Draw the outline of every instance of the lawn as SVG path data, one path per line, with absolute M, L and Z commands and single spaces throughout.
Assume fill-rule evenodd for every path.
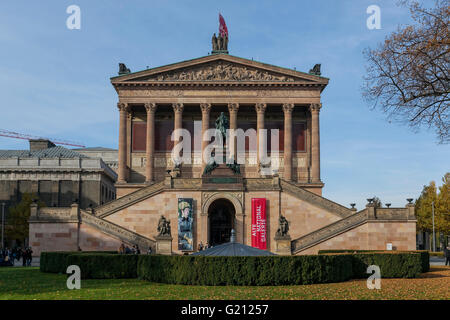
M 366 286 L 366 280 L 353 280 L 341 283 L 294 286 L 247 287 L 227 286 L 216 287 L 171 285 L 152 283 L 135 279 L 99 280 L 82 280 L 80 290 L 67 290 L 66 285 L 67 276 L 63 274 L 57 274 L 41 273 L 38 268 L 14 267 L 2 267 L 0 271 L 0 300 L 15 299 L 122 299 L 187 299 L 191 300 L 196 299 L 301 299 L 450 299 L 450 267 L 431 267 L 431 271 L 415 279 L 382 279 L 380 290 L 369 290 Z

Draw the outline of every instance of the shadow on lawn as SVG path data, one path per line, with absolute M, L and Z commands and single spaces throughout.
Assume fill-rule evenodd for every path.
M 51 295 L 50 299 L 58 299 L 59 293 L 62 298 L 77 298 L 80 294 L 79 290 L 69 290 L 66 285 L 68 275 L 64 274 L 56 274 L 40 272 L 38 268 L 29 268 L 7 267 L 0 269 L 0 299 L 15 298 L 22 298 L 26 299 L 26 296 L 37 295 Z M 107 289 L 106 292 L 122 286 L 124 281 L 128 281 L 131 279 L 114 279 L 112 280 L 82 280 L 81 285 L 81 290 L 86 289 Z M 147 283 L 143 281 L 143 285 Z M 97 296 L 96 298 L 102 298 Z

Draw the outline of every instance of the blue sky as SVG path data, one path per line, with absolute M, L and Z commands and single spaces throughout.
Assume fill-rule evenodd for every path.
M 433 132 L 424 129 L 417 133 L 404 126 L 387 122 L 384 115 L 378 110 L 373 111 L 361 98 L 361 88 L 364 69 L 363 48 L 373 47 L 400 24 L 406 24 L 411 21 L 408 10 L 395 6 L 395 1 L 358 0 L 276 1 L 247 0 L 119 1 L 114 0 L 3 1 L 0 5 L 0 86 L 1 105 L 0 128 L 34 135 L 78 141 L 88 146 L 118 147 L 118 125 L 117 96 L 109 81 L 110 77 L 116 75 L 119 62 L 125 62 L 132 71 L 158 66 L 207 55 L 210 50 L 210 36 L 218 30 L 218 11 L 225 17 L 230 35 L 229 54 L 307 72 L 316 63 L 322 63 L 322 75 L 330 78 L 330 83 L 323 93 L 321 117 L 321 176 L 325 183 L 324 196 L 345 205 L 355 201 L 360 209 L 366 204 L 366 198 L 376 195 L 394 206 L 404 206 L 408 197 L 418 197 L 423 185 L 432 180 L 439 181 L 449 168 L 450 150 L 449 145 L 438 145 Z M 81 8 L 81 30 L 69 30 L 66 26 L 66 8 L 73 3 Z M 377 4 L 381 9 L 381 30 L 369 30 L 366 26 L 367 6 Z M 27 149 L 28 145 L 26 141 L 0 137 L 0 149 Z

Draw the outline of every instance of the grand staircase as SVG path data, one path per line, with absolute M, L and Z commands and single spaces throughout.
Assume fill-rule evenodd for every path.
M 93 227 L 106 234 L 114 236 L 127 243 L 132 244 L 137 244 L 140 248 L 144 249 L 150 247 L 155 251 L 156 242 L 155 240 L 148 238 L 113 223 L 104 219 L 95 216 L 84 210 L 80 210 L 80 220 L 84 223 Z
M 292 254 L 295 254 L 329 239 L 336 236 L 349 230 L 357 227 L 365 223 L 368 219 L 368 213 L 367 208 L 347 217 L 326 226 L 301 237 L 291 241 Z
M 104 218 L 118 211 L 131 205 L 151 197 L 163 191 L 165 187 L 164 181 L 156 183 L 140 189 L 103 205 L 95 208 L 93 212 L 97 217 Z
M 344 218 L 351 216 L 354 212 L 352 210 L 346 207 L 306 190 L 290 182 L 284 180 L 280 180 L 280 184 L 281 190 L 286 192 L 299 199 L 309 203 L 313 204 L 339 216 L 339 217 Z

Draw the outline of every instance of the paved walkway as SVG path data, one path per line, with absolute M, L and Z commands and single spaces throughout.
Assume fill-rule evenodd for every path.
M 432 256 L 430 258 L 430 265 L 443 266 L 445 265 L 445 258 L 440 257 L 436 257 Z
M 39 267 L 40 263 L 40 257 L 33 257 L 32 260 L 31 266 L 35 267 Z M 14 262 L 14 267 L 22 267 L 23 265 L 22 259 L 18 260 L 20 261 L 16 260 Z

